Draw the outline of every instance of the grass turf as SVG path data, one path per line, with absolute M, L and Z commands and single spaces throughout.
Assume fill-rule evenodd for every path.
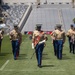
M 52 43 L 50 42 L 52 42 L 50 38 L 50 36 L 48 36 L 48 41 L 46 43 L 46 47 L 44 49 L 43 53 L 42 68 L 38 68 L 37 66 L 37 62 L 36 60 L 35 53 L 32 59 L 30 59 L 34 51 L 31 47 L 31 43 L 32 41 L 30 40 L 28 35 L 23 35 L 23 41 L 21 45 L 20 56 L 18 59 L 19 60 L 14 60 L 13 57 L 11 49 L 11 43 L 8 36 L 5 36 L 2 43 L 2 50 L 0 56 L 0 69 L 2 69 L 1 68 L 5 63 L 8 59 L 9 60 L 8 64 L 3 68 L 3 70 L 0 70 L 0 74 L 1 75 L 75 75 L 75 54 L 69 53 L 68 43 L 67 39 L 64 45 L 63 52 L 63 56 L 62 60 L 58 60 L 54 55 Z

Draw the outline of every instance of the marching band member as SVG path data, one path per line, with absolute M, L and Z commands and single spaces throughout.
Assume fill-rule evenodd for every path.
M 74 29 L 74 27 L 71 23 L 70 29 L 68 30 L 67 34 L 66 34 L 68 38 L 69 44 L 70 54 L 73 50 L 73 45 L 71 39 L 72 34 Z
M 71 35 L 71 39 L 72 47 L 73 54 L 75 54 L 75 25 L 73 25 L 73 30 L 70 35 Z
M 0 29 L 0 54 L 1 52 L 1 47 L 3 38 L 4 30 L 2 29 Z
M 56 45 L 55 47 L 56 43 L 56 41 L 57 40 L 53 39 L 53 36 L 56 36 L 54 35 L 50 37 L 52 38 L 52 42 L 54 49 L 54 55 L 56 56 L 57 51 L 56 50 Z M 57 29 L 56 25 L 55 27 L 55 31 Z M 52 32 L 50 35 L 51 35 L 54 33 Z
M 62 53 L 63 45 L 65 41 L 65 32 L 61 29 L 61 25 L 59 23 L 57 26 L 57 29 L 53 31 L 51 35 L 53 40 L 56 40 L 55 44 L 56 48 L 55 46 L 56 50 L 56 54 L 58 59 L 62 59 Z
M 47 39 L 47 37 L 44 31 L 41 30 L 41 25 L 37 24 L 36 26 L 36 30 L 34 30 L 32 40 L 32 48 L 35 48 L 36 58 L 37 58 L 38 66 L 39 67 L 41 68 L 42 60 L 42 54 L 44 47 L 45 42 Z
M 16 60 L 18 55 L 20 54 L 18 54 L 19 52 L 20 45 L 22 41 L 22 35 L 19 30 L 17 25 L 14 25 L 14 29 L 10 32 L 10 38 L 12 45 L 12 51 L 14 56 L 14 60 Z

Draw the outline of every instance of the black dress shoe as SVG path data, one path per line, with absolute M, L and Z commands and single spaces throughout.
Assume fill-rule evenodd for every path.
M 14 60 L 17 60 L 17 58 L 14 58 Z
M 40 68 L 42 68 L 42 66 L 40 65 L 37 66 Z

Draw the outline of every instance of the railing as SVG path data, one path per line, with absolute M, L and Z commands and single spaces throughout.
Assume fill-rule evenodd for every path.
M 24 26 L 27 20 L 32 9 L 32 6 L 30 4 L 29 6 L 23 17 L 18 26 L 20 27 L 20 31 L 22 31 L 22 29 Z
M 63 20 L 62 13 L 61 9 L 58 9 L 58 12 L 60 24 L 64 25 L 63 26 L 64 30 L 66 30 Z

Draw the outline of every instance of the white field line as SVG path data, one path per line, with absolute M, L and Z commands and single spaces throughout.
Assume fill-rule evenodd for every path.
M 9 61 L 8 59 L 0 69 L 0 71 L 2 71 L 8 63 Z
M 20 70 L 12 69 L 2 70 L 4 71 L 13 72 L 17 71 L 15 72 L 27 72 L 25 71 L 32 72 L 38 71 L 43 72 L 52 72 L 50 71 L 55 72 L 64 72 L 66 70 L 62 69 L 55 69 L 57 70 L 53 69 L 55 70 L 51 69 L 53 70 L 44 69 L 40 68 L 42 69 L 28 69 Z

